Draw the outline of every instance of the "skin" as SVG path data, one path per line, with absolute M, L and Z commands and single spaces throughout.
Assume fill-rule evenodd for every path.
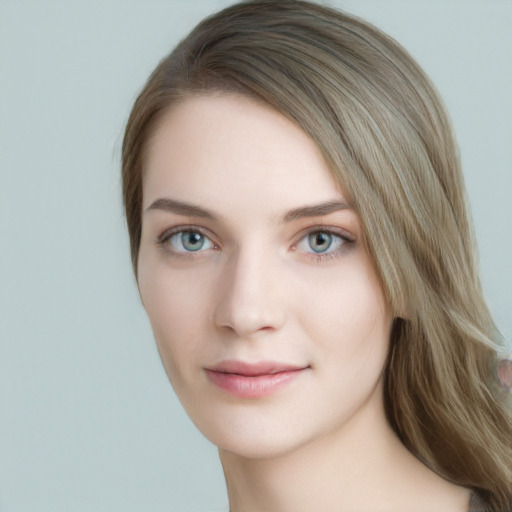
M 192 96 L 169 110 L 150 142 L 143 185 L 143 216 L 138 280 L 141 297 L 152 326 L 161 357 L 173 387 L 192 420 L 208 439 L 219 447 L 232 511 L 354 511 L 413 510 L 466 511 L 469 493 L 449 483 L 426 468 L 406 450 L 388 424 L 383 408 L 382 375 L 387 356 L 392 318 L 363 240 L 360 221 L 335 182 L 319 150 L 304 132 L 279 113 L 250 99 L 230 94 L 206 96 Z M 213 383 L 207 370 L 227 360 L 249 362 L 278 361 L 301 369 L 293 379 L 267 396 L 254 398 L 235 397 Z M 305 206 L 336 204 L 330 212 L 305 210 Z M 190 205 L 209 211 L 208 216 Z

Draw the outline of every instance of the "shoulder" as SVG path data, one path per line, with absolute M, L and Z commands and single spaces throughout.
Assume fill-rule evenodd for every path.
M 468 512 L 491 512 L 495 510 L 488 507 L 489 506 L 484 498 L 477 493 L 476 491 L 471 492 Z M 499 512 L 509 512 L 509 508 L 506 510 Z
M 485 502 L 477 493 L 473 492 L 472 491 L 470 498 L 469 507 L 468 512 L 486 512 L 487 508 Z

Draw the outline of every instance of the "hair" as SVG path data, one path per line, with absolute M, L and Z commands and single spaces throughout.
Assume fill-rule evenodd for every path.
M 385 396 L 388 418 L 401 440 L 418 458 L 449 481 L 477 490 L 493 511 L 511 508 L 512 470 L 512 426 L 510 397 L 494 383 L 493 374 L 501 339 L 484 301 L 477 269 L 476 252 L 457 147 L 447 114 L 432 83 L 412 58 L 396 41 L 366 22 L 330 8 L 298 0 L 263 0 L 238 3 L 202 21 L 157 67 L 136 100 L 127 124 L 122 151 L 123 194 L 135 276 L 141 235 L 141 217 L 144 164 L 149 141 L 169 107 L 194 95 L 233 93 L 245 95 L 280 112 L 304 130 L 320 148 L 333 174 L 360 218 L 367 246 L 395 320 L 385 375 Z

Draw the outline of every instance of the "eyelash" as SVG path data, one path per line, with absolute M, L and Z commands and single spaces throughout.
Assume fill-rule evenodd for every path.
M 298 245 L 308 237 L 315 234 L 325 234 L 339 239 L 340 243 L 339 247 L 329 252 L 319 253 L 304 251 L 305 254 L 319 263 L 341 256 L 356 241 L 354 237 L 340 228 L 335 228 L 323 226 L 313 226 L 302 232 L 293 246 L 294 252 Z M 213 239 L 210 233 L 199 226 L 193 225 L 177 226 L 165 231 L 157 237 L 156 244 L 163 250 L 177 257 L 188 258 L 198 257 L 205 250 L 191 251 L 177 251 L 169 247 L 169 242 L 172 236 L 181 233 L 197 233 L 209 240 L 213 247 L 206 250 L 219 250 L 219 245 Z
M 340 228 L 334 228 L 322 226 L 317 226 L 315 227 L 309 228 L 305 231 L 301 233 L 299 240 L 294 245 L 293 249 L 296 250 L 297 246 L 308 237 L 312 235 L 322 234 L 326 234 L 334 238 L 339 239 L 339 247 L 324 253 L 317 253 L 313 251 L 304 251 L 308 256 L 318 263 L 326 262 L 328 260 L 342 256 L 355 242 L 355 238 L 344 230 Z
M 191 225 L 187 225 L 183 226 L 179 226 L 165 231 L 160 235 L 157 238 L 156 242 L 159 247 L 167 252 L 171 252 L 174 256 L 181 257 L 196 257 L 195 251 L 182 251 L 184 252 L 177 251 L 169 247 L 169 242 L 173 235 L 180 233 L 196 233 L 201 235 L 207 239 L 212 243 L 214 250 L 218 250 L 219 246 L 213 240 L 211 234 L 199 226 Z M 198 253 L 205 252 L 199 250 Z

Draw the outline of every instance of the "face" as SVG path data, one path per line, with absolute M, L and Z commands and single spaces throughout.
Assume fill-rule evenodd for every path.
M 203 434 L 222 449 L 248 457 L 273 457 L 345 428 L 367 407 L 381 407 L 380 381 L 387 354 L 391 321 L 383 294 L 367 252 L 358 218 L 332 177 L 322 155 L 307 135 L 284 116 L 250 99 L 229 95 L 193 96 L 170 109 L 150 143 L 144 176 L 142 235 L 138 265 L 139 288 L 167 374 L 186 411 Z

